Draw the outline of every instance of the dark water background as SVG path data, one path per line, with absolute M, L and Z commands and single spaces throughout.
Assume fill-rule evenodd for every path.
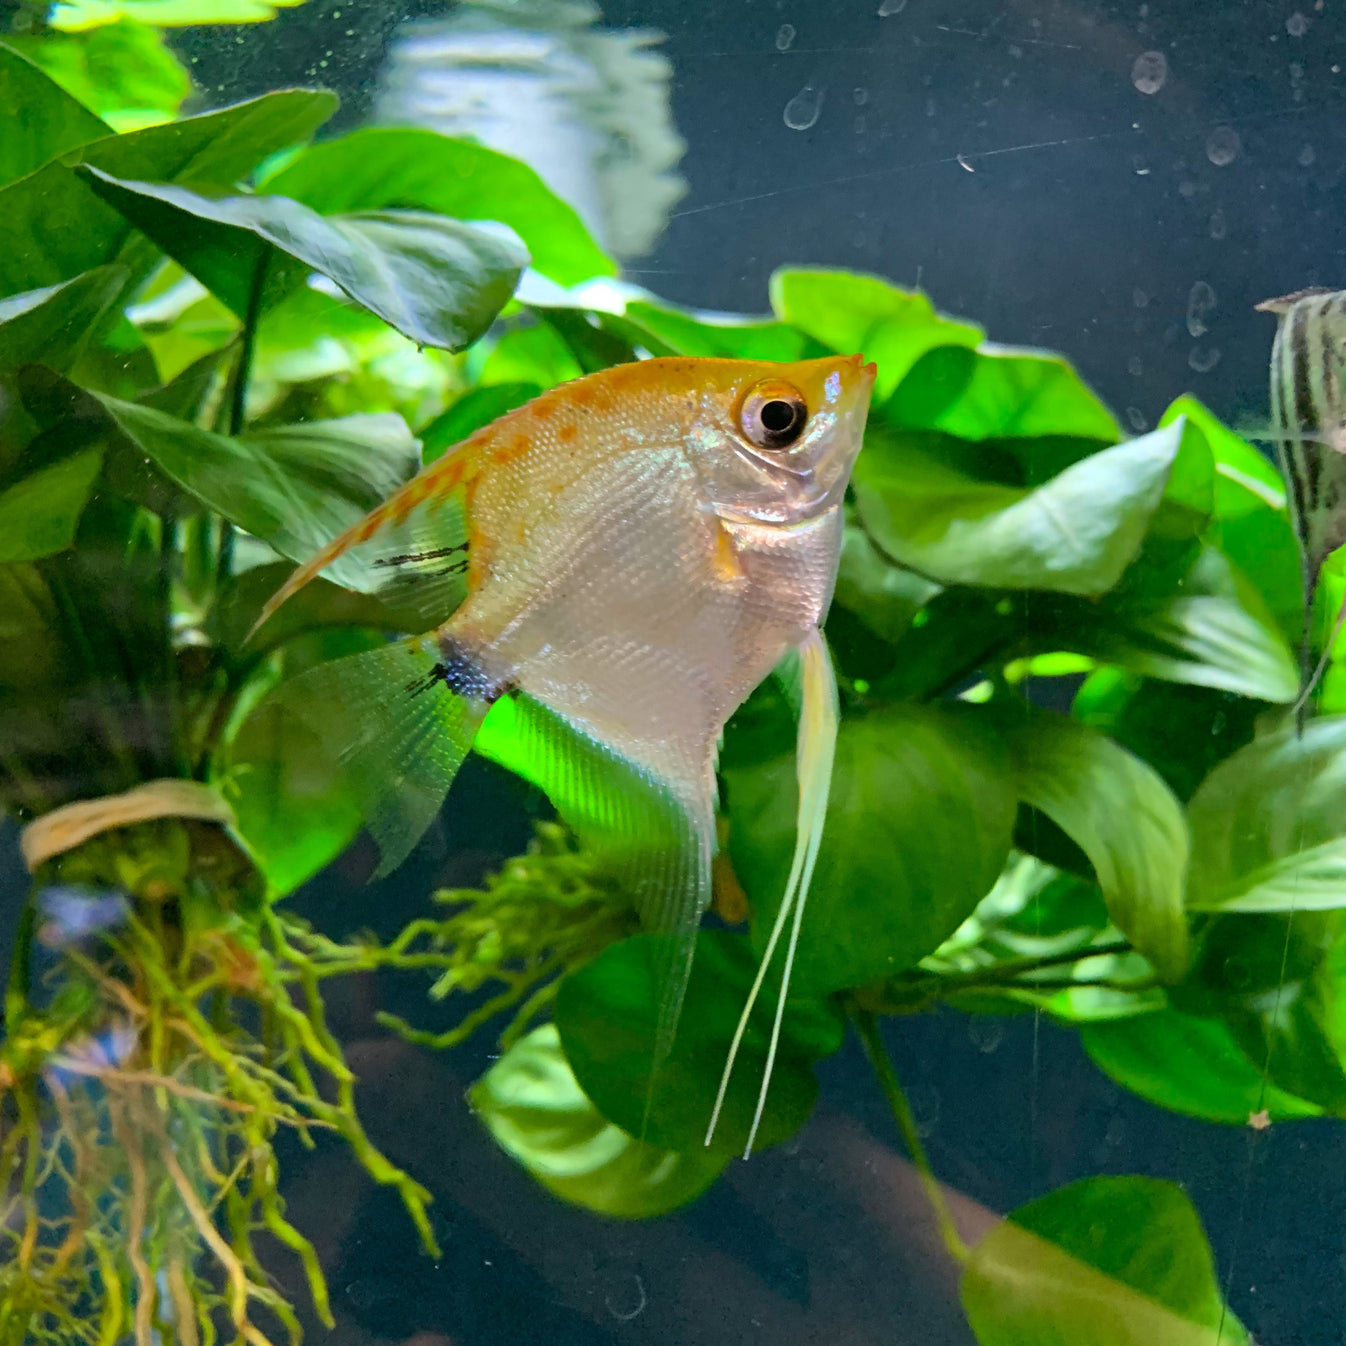
M 1250 311 L 1258 300 L 1312 284 L 1345 285 L 1346 24 L 1340 0 L 1216 4 L 1212 0 L 1114 4 L 1029 0 L 915 0 L 883 19 L 872 0 L 608 0 L 607 22 L 665 30 L 689 189 L 660 244 L 628 274 L 670 299 L 724 309 L 764 310 L 770 269 L 788 261 L 856 266 L 925 287 L 941 308 L 979 320 L 995 339 L 1062 349 L 1136 431 L 1150 426 L 1173 395 L 1192 390 L 1228 419 L 1262 420 L 1271 321 Z M 344 989 L 331 1008 L 362 1083 L 360 1105 L 374 1139 L 434 1191 L 444 1259 L 424 1259 L 394 1198 L 372 1188 L 335 1144 L 282 1155 L 293 1219 L 314 1235 L 330 1272 L 340 1326 L 327 1342 L 473 1346 L 612 1343 L 969 1343 L 953 1279 L 878 1093 L 853 1047 L 824 1065 L 820 1113 L 796 1144 L 752 1160 L 684 1214 L 643 1226 L 603 1222 L 559 1206 L 499 1153 L 468 1114 L 462 1091 L 489 1062 L 490 1036 L 444 1057 L 392 1041 L 372 1020 L 381 1007 L 433 1025 L 420 983 L 372 978 Z M 942 1180 L 995 1213 L 1093 1172 L 1152 1174 L 1184 1183 L 1206 1221 L 1232 1304 L 1264 1346 L 1338 1346 L 1346 1270 L 1346 1151 L 1335 1123 L 1299 1123 L 1258 1134 L 1198 1123 L 1153 1109 L 1107 1082 L 1068 1033 L 1030 1015 L 991 1023 L 946 1011 L 890 1023 L 886 1033 Z M 441 824 L 393 879 L 365 887 L 372 856 L 359 846 L 295 899 L 295 906 L 330 933 L 395 932 L 440 884 L 467 884 L 526 843 L 532 799 L 499 772 L 472 762 L 455 785 Z M 362 119 L 387 39 L 400 20 L 441 6 L 317 0 L 264 26 L 187 34 L 180 44 L 213 102 L 287 85 L 323 81 L 342 92 L 346 126 Z M 790 130 L 783 109 L 807 85 L 823 91 L 821 114 L 810 130 Z M 24 888 L 11 831 L 0 833 L 0 890 L 7 906 Z M 1156 49 L 1168 58 L 1167 82 L 1152 96 L 1132 83 L 1137 56 Z M 1215 296 L 1198 337 L 1186 323 L 1193 287 L 1201 281 Z M 775 47 L 783 23 L 796 29 L 789 51 Z

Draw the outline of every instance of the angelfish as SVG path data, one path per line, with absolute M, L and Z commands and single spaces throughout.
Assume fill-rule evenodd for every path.
M 857 355 L 788 363 L 661 357 L 613 367 L 553 389 L 482 429 L 432 464 L 300 568 L 264 607 L 258 626 L 317 575 L 383 575 L 389 594 L 429 596 L 438 625 L 421 637 L 325 664 L 304 675 L 298 706 L 319 732 L 345 735 L 339 751 L 388 870 L 398 865 L 433 819 L 490 706 L 508 693 L 534 751 L 547 759 L 542 777 L 621 859 L 645 926 L 669 936 L 659 979 L 656 1057 L 668 1053 L 681 1004 L 697 922 L 710 897 L 718 741 L 728 717 L 789 653 L 797 651 L 799 808 L 795 854 L 784 899 L 727 1061 L 720 1099 L 767 967 L 788 923 L 787 958 L 753 1133 L 760 1119 L 780 1031 L 785 993 L 826 810 L 837 722 L 837 687 L 821 630 L 838 567 L 844 493 L 862 438 L 875 371 Z M 628 790 L 601 797 L 602 765 L 616 762 L 654 789 L 668 807 L 657 817 Z
M 1340 612 L 1318 664 L 1312 668 L 1309 629 L 1315 592 L 1324 563 L 1334 550 L 1346 543 L 1346 292 L 1313 288 L 1263 302 L 1256 310 L 1275 314 L 1279 320 L 1271 356 L 1270 385 L 1273 432 L 1280 467 L 1286 482 L 1291 519 L 1300 543 L 1305 603 L 1305 631 L 1301 661 L 1301 692 L 1293 710 L 1299 715 L 1328 663 L 1332 647 L 1346 619 L 1346 604 Z

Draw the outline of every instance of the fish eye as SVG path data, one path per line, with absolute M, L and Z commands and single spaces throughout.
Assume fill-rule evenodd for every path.
M 739 414 L 740 427 L 746 438 L 757 447 L 768 449 L 781 449 L 790 446 L 801 436 L 808 419 L 808 407 L 802 395 L 791 385 L 777 380 L 756 386 L 745 399 Z

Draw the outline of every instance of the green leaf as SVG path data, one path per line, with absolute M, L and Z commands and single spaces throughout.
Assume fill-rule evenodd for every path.
M 53 27 L 67 31 L 80 31 L 130 18 L 149 24 L 168 27 L 261 22 L 274 18 L 276 10 L 302 4 L 305 0 L 61 0 L 53 7 L 50 22 Z
M 508 412 L 516 409 L 541 393 L 542 387 L 532 382 L 512 382 L 474 388 L 464 395 L 420 432 L 424 462 L 433 461 L 449 449 Z
M 1188 805 L 1193 845 L 1188 904 L 1195 909 L 1234 912 L 1280 912 L 1346 908 L 1346 716 L 1307 722 L 1301 733 L 1292 725 L 1247 745 L 1212 771 Z
M 791 361 L 825 353 L 825 349 L 791 326 L 776 321 L 731 315 L 699 312 L 653 301 L 634 300 L 625 304 L 624 319 L 638 335 L 644 336 L 653 353 L 707 357 Z
M 1091 596 L 1103 594 L 1115 584 L 1136 554 L 1164 490 L 1181 441 L 1181 427 L 1174 427 L 1092 454 L 1033 490 L 974 480 L 923 451 L 911 436 L 873 438 L 857 462 L 853 482 L 860 516 L 873 537 L 891 557 L 943 583 L 1044 590 Z
M 784 321 L 821 343 L 825 348 L 845 354 L 860 352 L 879 366 L 874 392 L 875 407 L 882 404 L 925 353 L 938 346 L 976 346 L 984 335 L 979 327 L 937 314 L 925 294 L 902 289 L 881 278 L 847 271 L 816 268 L 781 268 L 771 275 L 770 290 L 773 310 Z
M 583 370 L 568 346 L 551 326 L 539 323 L 535 325 L 510 330 L 497 340 L 486 359 L 479 376 L 481 385 L 515 384 L 530 383 L 545 389 L 581 376 Z
M 288 196 L 324 214 L 394 208 L 426 210 L 466 220 L 494 220 L 511 227 L 524 242 L 538 271 L 563 285 L 573 285 L 592 277 L 615 275 L 615 264 L 597 246 L 572 208 L 555 196 L 528 165 L 489 148 L 420 129 L 369 128 L 311 147 L 263 185 L 267 192 Z
M 1255 719 L 1264 707 L 1258 703 L 1225 691 L 1147 678 L 1115 668 L 1102 668 L 1091 674 L 1077 693 L 1072 710 L 1074 717 L 1109 736 L 1156 769 L 1181 801 L 1189 800 L 1212 767 L 1253 738 Z
M 277 698 L 268 697 L 246 718 L 229 749 L 228 765 L 221 783 L 222 792 L 234 808 L 239 831 L 266 877 L 269 896 L 275 898 L 285 895 L 323 869 L 347 847 L 363 823 L 358 801 L 350 792 L 335 755 L 317 734 L 299 717 L 285 712 Z
M 896 705 L 842 721 L 828 812 L 792 984 L 799 994 L 821 995 L 874 981 L 912 966 L 953 932 L 996 881 L 1009 851 L 1016 803 L 1005 753 L 997 737 L 958 708 Z M 783 893 L 794 844 L 797 801 L 793 748 L 761 762 L 725 763 L 731 860 L 753 906 L 755 946 L 762 949 Z
M 662 963 L 658 936 L 639 935 L 610 946 L 594 961 L 564 979 L 557 996 L 555 1018 L 564 1050 L 579 1085 L 605 1118 L 654 1147 L 682 1152 L 701 1151 L 731 1037 L 752 983 L 756 963 L 747 939 L 724 932 L 702 930 L 697 935 L 694 961 L 673 1047 L 650 1085 L 658 1016 L 658 973 Z M 790 996 L 768 1098 L 756 1144 L 758 1149 L 784 1141 L 802 1126 L 811 1111 L 818 1090 L 811 1063 L 839 1048 L 843 1024 L 831 1007 Z M 760 1086 L 774 1009 L 762 996 L 745 1035 L 710 1151 L 726 1157 L 744 1149 Z
M 1076 721 L 1027 706 L 992 705 L 982 708 L 986 719 L 996 725 L 1010 747 L 1019 797 L 1051 818 L 1084 850 L 1096 875 L 1112 920 L 1164 978 L 1178 979 L 1188 962 L 1187 928 L 1183 897 L 1189 842 L 1181 806 L 1155 770 L 1107 738 Z
M 543 1025 L 514 1045 L 468 1092 L 472 1107 L 500 1146 L 546 1188 L 561 1199 L 603 1215 L 622 1218 L 648 1218 L 670 1212 L 696 1198 L 714 1182 L 729 1161 L 725 1152 L 695 1145 L 682 1152 L 659 1149 L 638 1140 L 605 1119 L 581 1090 L 563 1053 L 555 1025 Z
M 1216 918 L 1203 933 L 1199 961 L 1189 979 L 1171 992 L 1176 1007 L 1189 1013 L 1222 1018 L 1243 1052 L 1272 1084 L 1339 1117 L 1346 1116 L 1346 931 L 1340 912 L 1300 911 L 1291 916 L 1238 914 Z
M 68 93 L 35 63 L 9 45 L 0 43 L 0 108 L 6 109 L 5 133 L 0 138 L 0 186 L 23 177 L 60 154 L 110 133 L 106 124 Z
M 129 275 L 125 268 L 116 265 L 97 268 L 64 283 L 0 299 L 0 372 L 15 369 L 21 364 L 41 363 L 60 371 L 67 371 L 78 357 L 91 331 L 120 293 Z
M 1247 1346 L 1250 1340 L 1244 1327 L 1222 1301 L 1213 1258 L 1196 1212 L 1179 1186 L 1143 1177 L 1096 1177 L 1074 1183 L 1018 1209 L 974 1248 L 959 1287 L 966 1311 L 980 1346 L 1222 1346 Z
M 336 98 L 324 92 L 283 91 L 219 111 L 89 143 L 75 151 L 73 159 L 117 177 L 176 182 L 186 187 L 228 189 L 272 153 L 307 139 L 336 108 Z M 76 175 L 69 154 L 0 189 L 0 219 L 7 221 L 6 247 L 0 251 L 0 297 L 59 283 L 117 258 L 131 231 L 125 220 L 102 200 Z M 147 269 L 153 258 L 143 247 L 132 266 L 129 256 L 122 259 L 136 275 Z
M 860 528 L 848 524 L 845 530 L 836 583 L 835 603 L 856 615 L 865 626 L 885 640 L 896 641 L 909 627 L 916 613 L 941 592 L 941 586 L 912 571 L 890 564 Z
M 1142 675 L 1214 688 L 1273 703 L 1292 702 L 1298 693 L 1298 669 L 1283 634 L 1254 585 L 1216 548 L 1210 544 L 1168 542 L 1152 539 L 1116 589 L 1096 604 L 1072 603 L 1051 610 L 1045 605 L 1033 612 L 1037 638 L 1045 648 L 1069 649 Z
M 1321 1115 L 1319 1107 L 1266 1082 L 1260 1069 L 1240 1048 L 1222 1021 L 1166 1009 L 1159 1012 L 1106 1023 L 1086 1024 L 1081 1030 L 1081 1041 L 1095 1064 L 1117 1083 L 1160 1107 L 1211 1122 L 1245 1126 L 1252 1115 L 1265 1109 L 1270 1120 L 1279 1121 Z
M 420 468 L 419 445 L 400 418 L 392 414 L 363 415 L 260 431 L 245 440 L 214 434 L 146 406 L 94 394 L 116 428 L 184 490 L 210 508 L 294 560 L 306 559 L 328 540 L 357 521 Z M 344 578 L 357 579 L 357 566 Z
M 1122 434 L 1114 418 L 1062 356 L 983 343 L 975 350 L 949 344 L 930 351 L 912 368 L 880 413 L 885 421 L 902 428 L 939 431 L 972 441 L 1060 436 L 1115 444 Z
M 1177 398 L 1162 414 L 1159 424 L 1163 427 L 1185 417 L 1190 430 L 1201 435 L 1211 452 L 1216 474 L 1214 508 L 1216 515 L 1222 519 L 1234 518 L 1261 508 L 1284 509 L 1285 489 L 1278 472 L 1265 456 L 1219 421 L 1217 417 L 1196 398 L 1188 394 Z
M 206 197 L 177 186 L 125 181 L 88 167 L 80 171 L 94 189 L 243 318 L 248 313 L 253 291 L 264 275 L 262 304 L 267 307 L 301 284 L 310 268 L 331 279 L 355 301 L 419 344 L 460 350 L 481 335 L 511 296 L 528 257 L 512 238 L 423 212 L 391 211 L 326 218 L 283 196 Z
M 11 36 L 7 41 L 45 71 L 64 90 L 118 132 L 137 130 L 172 119 L 193 88 L 188 74 L 155 28 L 128 18 L 75 33 L 49 31 L 36 36 Z M 105 135 L 109 126 L 100 125 L 97 136 Z
M 81 515 L 99 471 L 103 454 L 97 449 L 90 449 L 65 458 L 28 475 L 0 494 L 0 564 L 35 560 L 62 550 L 71 545 Z

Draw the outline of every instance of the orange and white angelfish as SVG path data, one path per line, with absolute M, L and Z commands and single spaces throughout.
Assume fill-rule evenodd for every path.
M 356 574 L 383 577 L 385 597 L 415 596 L 433 631 L 319 667 L 303 677 L 301 712 L 323 734 L 353 723 L 339 750 L 388 870 L 399 864 L 434 817 L 491 704 L 509 693 L 514 726 L 542 766 L 533 773 L 582 837 L 600 837 L 617 861 L 646 926 L 668 935 L 666 965 L 659 970 L 657 1055 L 669 1049 L 685 989 L 696 926 L 710 898 L 718 740 L 729 716 L 790 651 L 801 656 L 797 844 L 785 896 L 726 1064 L 719 1102 L 767 968 L 788 925 L 783 981 L 749 1149 L 764 1106 L 796 944 L 826 812 L 838 715 L 836 684 L 820 627 L 832 596 L 842 535 L 842 499 L 862 440 L 875 369 L 854 355 L 790 363 L 666 357 L 619 365 L 557 387 L 479 431 L 432 464 L 298 570 L 269 602 L 257 624 L 323 571 L 340 584 Z M 635 787 L 612 792 L 614 763 Z M 650 809 L 651 789 L 665 807 Z

